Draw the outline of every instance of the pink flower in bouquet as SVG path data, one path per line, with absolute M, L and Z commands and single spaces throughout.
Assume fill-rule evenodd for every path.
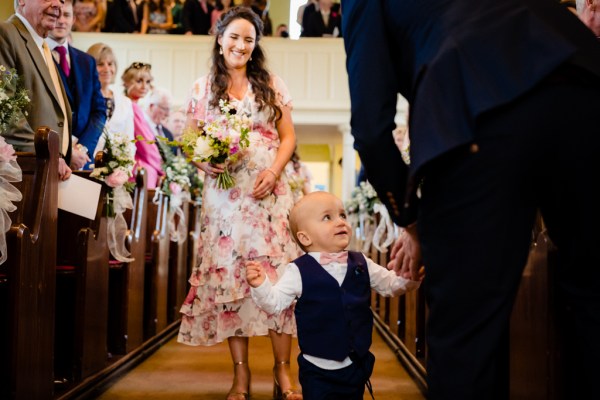
M 0 136 L 0 162 L 4 162 L 15 161 L 16 157 L 14 149 L 10 144 L 6 143 L 4 137 Z
M 122 186 L 129 178 L 127 172 L 121 169 L 116 169 L 116 170 L 112 172 L 109 176 L 107 176 L 105 181 L 107 185 L 114 188 Z
M 171 192 L 171 194 L 176 195 L 182 192 L 182 187 L 178 184 L 174 182 L 171 182 L 169 185 L 169 189 Z

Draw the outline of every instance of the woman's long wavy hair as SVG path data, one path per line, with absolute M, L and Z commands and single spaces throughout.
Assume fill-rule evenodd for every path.
M 249 8 L 241 6 L 236 6 L 224 13 L 216 23 L 215 40 L 212 52 L 212 65 L 210 73 L 212 77 L 211 90 L 213 96 L 209 105 L 218 109 L 220 99 L 229 100 L 228 92 L 229 76 L 224 57 L 219 53 L 221 47 L 218 42 L 218 38 L 222 37 L 229 24 L 238 19 L 244 19 L 253 24 L 256 32 L 255 48 L 246 66 L 246 73 L 260 111 L 266 107 L 270 112 L 269 121 L 273 122 L 281 117 L 281 110 L 277 103 L 276 94 L 271 85 L 271 77 L 269 72 L 266 68 L 266 57 L 259 43 L 262 34 L 263 24 L 258 15 Z

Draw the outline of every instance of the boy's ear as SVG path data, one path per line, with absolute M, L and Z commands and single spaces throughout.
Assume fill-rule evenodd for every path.
M 296 236 L 299 242 L 306 248 L 312 244 L 312 241 L 309 236 L 305 231 L 298 231 L 296 234 Z

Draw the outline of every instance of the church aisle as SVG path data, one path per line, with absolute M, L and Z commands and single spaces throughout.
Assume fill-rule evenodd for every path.
M 137 399 L 160 400 L 223 400 L 229 388 L 233 372 L 226 343 L 208 347 L 191 347 L 177 343 L 173 337 L 168 343 L 134 369 L 126 374 L 97 399 L 104 400 Z M 376 400 L 423 400 L 424 396 L 404 370 L 389 347 L 382 341 L 378 334 L 374 331 L 372 351 L 377 358 L 374 373 L 371 379 Z M 250 349 L 249 360 L 253 378 L 251 391 L 253 400 L 272 400 L 272 355 L 269 338 L 263 337 L 250 338 Z M 292 372 L 297 380 L 297 343 L 295 340 L 292 357 Z M 371 399 L 367 391 L 364 399 Z

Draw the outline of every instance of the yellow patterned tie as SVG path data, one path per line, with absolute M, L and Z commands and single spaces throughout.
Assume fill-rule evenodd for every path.
M 62 155 L 64 156 L 68 153 L 69 139 L 68 122 L 67 117 L 66 108 L 65 104 L 57 71 L 52 55 L 46 41 L 43 41 L 43 47 L 44 55 L 53 84 L 58 96 L 60 107 L 63 113 L 64 120 L 62 138 Z

